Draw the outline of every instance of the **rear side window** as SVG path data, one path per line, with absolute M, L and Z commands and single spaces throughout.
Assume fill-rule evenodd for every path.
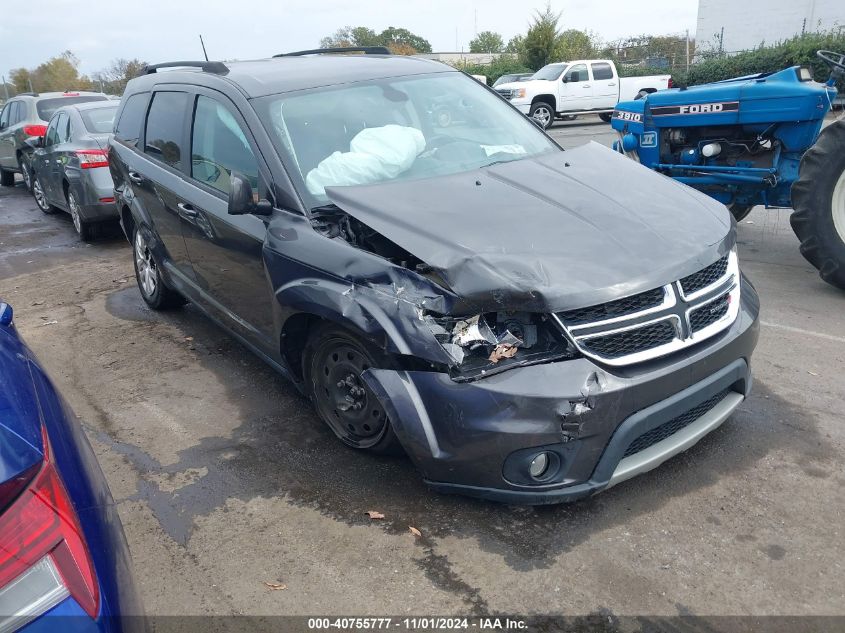
M 145 153 L 168 165 L 180 170 L 183 153 L 184 124 L 188 101 L 188 93 L 180 92 L 158 92 L 154 95 L 147 118 L 145 134 Z
M 26 112 L 27 108 L 25 103 L 20 101 L 13 103 L 13 108 L 10 117 L 10 125 L 15 125 L 25 120 L 26 116 Z
M 107 100 L 106 96 L 78 96 L 76 97 L 62 97 L 39 100 L 36 104 L 36 108 L 38 115 L 41 120 L 48 121 L 56 110 L 61 107 L 67 105 L 72 105 L 82 103 Z
M 137 93 L 128 97 L 125 103 L 119 120 L 114 130 L 116 138 L 134 145 L 139 139 L 149 98 L 149 93 Z
M 613 72 L 610 64 L 606 63 L 595 63 L 591 65 L 593 73 L 594 80 L 606 80 L 613 79 Z
M 117 110 L 117 105 L 112 107 L 81 110 L 80 113 L 84 126 L 89 133 L 96 134 L 103 134 L 110 133 L 114 126 L 114 121 Z M 140 130 L 140 120 L 136 128 Z
M 243 131 L 234 117 L 223 105 L 210 98 L 199 96 L 197 101 L 192 134 L 191 167 L 192 177 L 228 195 L 229 189 L 229 176 L 234 170 L 249 179 L 253 188 L 258 187 L 258 168 L 255 156 Z

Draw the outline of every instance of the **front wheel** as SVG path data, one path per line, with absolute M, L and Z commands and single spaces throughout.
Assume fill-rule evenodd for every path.
M 185 303 L 185 299 L 175 291 L 166 286 L 162 277 L 159 266 L 140 227 L 136 227 L 133 238 L 133 257 L 137 283 L 143 299 L 154 310 L 163 310 L 178 307 Z
M 801 242 L 800 253 L 818 270 L 823 281 L 845 290 L 845 120 L 830 125 L 821 132 L 815 145 L 807 151 L 801 161 L 798 179 L 792 187 L 791 193 L 794 212 L 789 219 L 794 232 Z
M 374 453 L 385 454 L 395 454 L 402 451 L 384 408 L 362 378 L 363 371 L 384 364 L 384 359 L 347 330 L 333 325 L 324 325 L 316 329 L 309 338 L 303 357 L 303 371 L 307 392 L 319 416 L 342 442 L 352 447 Z
M 529 117 L 541 124 L 544 130 L 546 130 L 550 128 L 554 120 L 554 110 L 548 103 L 540 101 L 533 104 L 530 109 L 529 113 Z

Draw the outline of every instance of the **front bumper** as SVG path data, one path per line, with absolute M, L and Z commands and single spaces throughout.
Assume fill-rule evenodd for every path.
M 363 376 L 388 413 L 403 447 L 431 487 L 440 492 L 459 493 L 509 503 L 543 504 L 577 500 L 653 468 L 693 444 L 724 421 L 749 393 L 751 385 L 750 358 L 759 334 L 759 303 L 753 287 L 744 278 L 739 315 L 730 328 L 697 346 L 659 360 L 623 368 L 606 368 L 584 358 L 513 369 L 475 382 L 458 384 L 441 372 L 369 370 Z M 646 432 L 672 427 L 676 420 L 707 405 L 700 415 L 686 426 L 640 451 L 624 456 L 630 444 Z M 530 480 L 526 467 L 540 450 L 553 453 L 557 465 L 554 474 L 540 483 Z

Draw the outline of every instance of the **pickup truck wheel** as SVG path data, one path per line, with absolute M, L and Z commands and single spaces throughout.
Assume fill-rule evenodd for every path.
M 845 150 L 845 120 L 830 125 L 821 132 L 815 144 L 805 154 L 801 160 L 798 179 L 792 187 L 791 194 L 794 211 L 790 218 L 790 224 L 801 243 L 800 252 L 819 272 L 822 279 L 835 287 L 845 290 Z
M 360 376 L 370 367 L 383 366 L 387 363 L 377 351 L 373 350 L 349 331 L 334 325 L 322 325 L 312 332 L 303 354 L 303 370 L 306 390 L 319 416 L 343 443 L 354 448 L 377 454 L 401 454 L 401 446 L 396 437 L 387 414 L 378 400 Z
M 606 123 L 610 123 L 612 119 L 612 113 L 600 113 L 599 116 L 602 121 Z
M 539 101 L 532 105 L 529 112 L 529 116 L 541 124 L 545 130 L 550 128 L 554 120 L 554 112 L 552 107 L 547 102 Z

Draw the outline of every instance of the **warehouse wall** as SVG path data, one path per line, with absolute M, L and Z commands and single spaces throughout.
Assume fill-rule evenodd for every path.
M 697 46 L 718 48 L 718 36 L 724 26 L 723 51 L 734 52 L 753 48 L 765 41 L 768 45 L 800 34 L 806 19 L 806 32 L 842 28 L 845 32 L 845 1 L 841 0 L 699 0 L 696 40 Z

